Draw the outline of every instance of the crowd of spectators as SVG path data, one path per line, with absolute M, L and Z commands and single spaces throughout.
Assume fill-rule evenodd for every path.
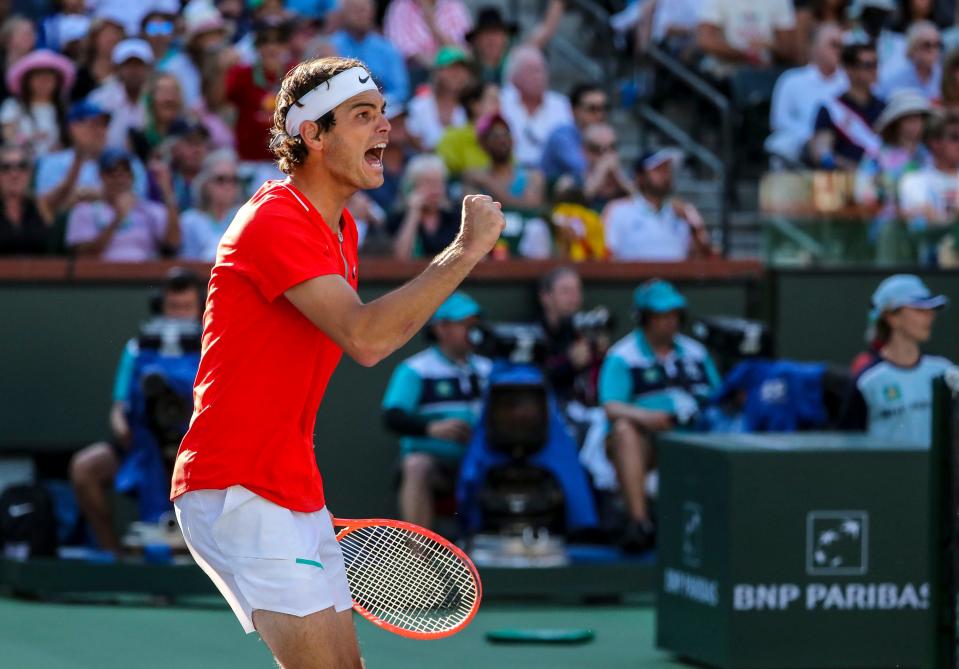
M 403 258 L 431 257 L 452 238 L 460 199 L 466 192 L 488 192 L 503 203 L 510 224 L 493 257 L 645 260 L 682 260 L 702 253 L 709 245 L 686 243 L 705 236 L 701 218 L 667 192 L 652 198 L 640 186 L 645 168 L 629 169 L 607 118 L 611 103 L 603 86 L 584 82 L 567 91 L 554 90 L 545 51 L 567 9 L 565 0 L 548 0 L 539 21 L 525 29 L 507 20 L 497 6 L 467 5 L 461 0 L 255 0 L 149 0 L 138 4 L 105 0 L 59 0 L 48 14 L 14 2 L 0 18 L 5 79 L 0 84 L 0 127 L 2 131 L 0 255 L 66 254 L 110 261 L 136 262 L 161 258 L 213 261 L 219 239 L 238 207 L 267 179 L 284 178 L 273 162 L 268 145 L 277 89 L 289 67 L 307 58 L 334 55 L 359 58 L 367 64 L 383 90 L 392 127 L 384 162 L 384 186 L 356 196 L 349 205 L 361 230 L 362 253 Z M 622 214 L 641 209 L 640 219 Z
M 680 59 L 744 109 L 770 95 L 769 133 L 763 146 L 773 170 L 820 170 L 834 173 L 824 184 L 846 183 L 844 171 L 855 187 L 842 188 L 838 203 L 846 216 L 866 221 L 873 259 L 883 264 L 956 265 L 958 233 L 954 213 L 959 207 L 959 174 L 944 155 L 951 134 L 942 130 L 943 118 L 949 127 L 959 101 L 959 29 L 956 3 L 951 0 L 689 0 L 674 2 L 634 0 L 613 20 L 613 27 L 634 44 L 639 54 L 651 44 Z M 749 124 L 734 130 L 747 146 L 760 130 Z M 737 147 L 737 159 L 741 162 L 748 149 Z M 917 199 L 924 211 L 917 215 Z
M 765 143 L 773 167 L 848 172 L 853 185 L 846 205 L 855 217 L 869 223 L 867 236 L 878 262 L 947 266 L 955 265 L 956 247 L 955 213 L 959 207 L 959 171 L 950 149 L 955 126 L 956 70 L 959 56 L 953 4 L 909 0 L 898 5 L 892 0 L 857 0 L 813 28 L 808 64 L 783 72 L 772 95 L 771 134 Z

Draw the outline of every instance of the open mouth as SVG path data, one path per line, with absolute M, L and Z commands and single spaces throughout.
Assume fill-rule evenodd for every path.
M 381 142 L 368 149 L 365 153 L 364 158 L 368 165 L 376 169 L 382 169 L 383 165 L 382 160 L 387 143 L 385 142 Z

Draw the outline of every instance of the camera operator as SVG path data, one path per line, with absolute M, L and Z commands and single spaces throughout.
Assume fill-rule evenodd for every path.
M 88 523 L 100 548 L 115 554 L 120 552 L 120 542 L 113 528 L 110 491 L 125 460 L 136 447 L 137 431 L 131 421 L 131 399 L 137 391 L 134 384 L 154 385 L 153 389 L 144 387 L 144 395 L 156 394 L 158 381 L 163 381 L 155 373 L 137 379 L 138 361 L 142 354 L 138 338 L 127 341 L 116 371 L 110 420 L 113 437 L 111 441 L 94 443 L 75 453 L 69 465 L 69 474 L 81 513 Z M 194 273 L 176 267 L 169 274 L 152 307 L 158 319 L 166 319 L 172 324 L 182 323 L 198 328 L 203 306 L 203 285 Z
M 669 282 L 654 279 L 641 285 L 634 294 L 634 304 L 639 326 L 612 347 L 603 364 L 599 382 L 599 400 L 606 412 L 609 421 L 608 450 L 630 518 L 621 541 L 624 550 L 637 552 L 652 547 L 655 533 L 646 498 L 646 477 L 655 467 L 655 452 L 652 435 L 679 426 L 691 426 L 697 417 L 699 406 L 718 387 L 720 379 L 714 364 L 702 344 L 679 333 L 687 306 L 686 300 Z
M 608 328 L 609 324 L 608 311 L 599 308 L 590 312 L 581 312 L 583 297 L 581 280 L 576 271 L 569 267 L 559 267 L 542 276 L 538 296 L 542 311 L 542 325 L 546 338 L 547 350 L 544 369 L 559 402 L 564 407 L 574 400 L 586 407 L 595 406 L 597 399 L 596 391 L 599 370 L 609 344 Z
M 472 437 L 473 426 L 478 417 L 483 389 L 492 367 L 491 360 L 474 354 L 469 332 L 478 322 L 481 310 L 477 302 L 463 292 L 456 292 L 441 305 L 428 324 L 428 336 L 436 342 L 425 350 L 403 361 L 393 373 L 382 404 L 384 422 L 389 429 L 400 436 L 401 462 L 401 479 L 398 502 L 402 519 L 427 527 L 431 525 L 434 514 L 433 494 L 451 494 L 455 489 L 460 460 Z

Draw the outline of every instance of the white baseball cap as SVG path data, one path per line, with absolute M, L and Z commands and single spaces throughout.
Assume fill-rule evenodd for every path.
M 144 40 L 136 38 L 129 38 L 121 41 L 115 46 L 112 52 L 112 61 L 115 65 L 119 65 L 133 58 L 138 59 L 147 64 L 152 64 L 154 60 L 152 49 L 148 43 Z

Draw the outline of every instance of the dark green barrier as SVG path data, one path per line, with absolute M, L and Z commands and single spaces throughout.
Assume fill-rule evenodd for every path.
M 132 283 L 98 282 L 0 283 L 0 347 L 4 367 L 0 379 L 0 450 L 69 450 L 109 436 L 108 417 L 114 371 L 123 345 L 147 314 L 147 303 L 152 281 L 140 279 Z M 381 428 L 379 406 L 389 376 L 398 362 L 426 345 L 419 336 L 412 343 L 376 367 L 368 370 L 345 358 L 333 378 L 318 417 L 316 432 L 317 453 L 331 505 L 341 516 L 389 515 L 394 507 L 396 440 Z M 535 315 L 535 283 L 531 277 L 512 280 L 472 281 L 466 286 L 493 320 L 527 320 Z M 750 279 L 704 280 L 676 280 L 689 299 L 694 313 L 746 315 L 750 299 Z M 630 328 L 629 307 L 632 291 L 641 279 L 625 277 L 586 281 L 587 305 L 605 304 L 616 312 L 618 336 Z M 373 281 L 362 283 L 361 296 L 367 301 L 394 287 L 397 281 Z
M 879 442 L 863 435 L 814 434 L 796 435 L 667 435 L 660 443 L 660 485 L 658 540 L 659 567 L 657 641 L 662 648 L 722 669 L 843 669 L 889 667 L 933 667 L 934 645 L 931 633 L 934 623 L 930 586 L 929 449 Z
M 854 270 L 804 270 L 771 270 L 768 276 L 776 347 L 779 356 L 804 360 L 824 360 L 847 365 L 857 353 L 865 349 L 864 335 L 870 298 L 882 279 L 897 271 L 872 269 Z M 918 272 L 932 291 L 949 296 L 954 303 L 940 314 L 934 327 L 932 339 L 926 348 L 929 352 L 945 356 L 954 361 L 959 360 L 959 273 L 952 271 Z

